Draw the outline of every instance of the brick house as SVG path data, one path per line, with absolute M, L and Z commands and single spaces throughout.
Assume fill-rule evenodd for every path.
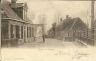
M 54 38 L 62 40 L 73 41 L 76 39 L 74 38 L 78 38 L 82 39 L 80 38 L 85 37 L 86 39 L 87 35 L 87 32 L 88 28 L 86 24 L 79 18 L 78 17 L 74 18 L 69 18 L 69 17 L 65 19 L 57 25 L 56 24 L 55 32 L 55 36 L 52 34 L 54 34 L 54 31 L 52 30 L 53 28 L 50 29 L 49 32 L 48 36 L 53 37 L 54 36 Z
M 36 30 L 35 29 L 39 26 L 43 27 L 42 26 L 42 24 L 32 24 L 32 21 L 28 19 L 27 14 L 27 10 L 28 8 L 26 3 L 16 3 L 16 0 L 11 0 L 11 2 L 5 1 L 6 0 L 2 1 L 1 6 L 1 41 L 2 45 L 6 45 L 10 44 L 8 45 L 13 44 L 13 45 L 16 44 L 21 44 L 21 43 L 34 41 L 35 34 Z

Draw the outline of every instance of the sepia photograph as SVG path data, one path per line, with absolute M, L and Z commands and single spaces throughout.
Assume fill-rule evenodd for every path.
M 94 0 L 0 0 L 0 49 L 0 60 L 3 61 L 96 61 L 96 1 Z

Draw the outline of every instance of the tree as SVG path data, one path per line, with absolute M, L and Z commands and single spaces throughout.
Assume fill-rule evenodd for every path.
M 56 36 L 56 23 L 53 23 L 52 26 L 54 37 Z

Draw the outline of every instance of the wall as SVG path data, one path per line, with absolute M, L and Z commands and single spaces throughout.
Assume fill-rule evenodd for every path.
M 8 39 L 8 21 L 7 20 L 3 20 L 2 18 L 1 25 L 1 36 L 2 34 L 1 39 L 3 40 L 4 39 Z

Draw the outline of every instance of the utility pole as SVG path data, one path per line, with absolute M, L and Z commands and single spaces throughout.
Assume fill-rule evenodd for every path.
M 0 49 L 1 47 L 1 0 L 0 1 Z
M 43 25 L 42 29 L 43 33 L 42 36 L 44 44 L 45 42 L 45 24 L 41 24 Z
M 43 43 L 45 43 L 45 24 L 46 18 L 44 14 L 41 16 L 42 28 L 42 33 Z
M 0 1 L 0 61 L 1 61 L 1 0 Z
M 92 0 L 91 3 L 91 35 L 92 41 L 94 43 L 92 43 L 94 47 L 95 42 L 93 41 L 95 41 L 94 38 L 94 8 L 95 0 Z

